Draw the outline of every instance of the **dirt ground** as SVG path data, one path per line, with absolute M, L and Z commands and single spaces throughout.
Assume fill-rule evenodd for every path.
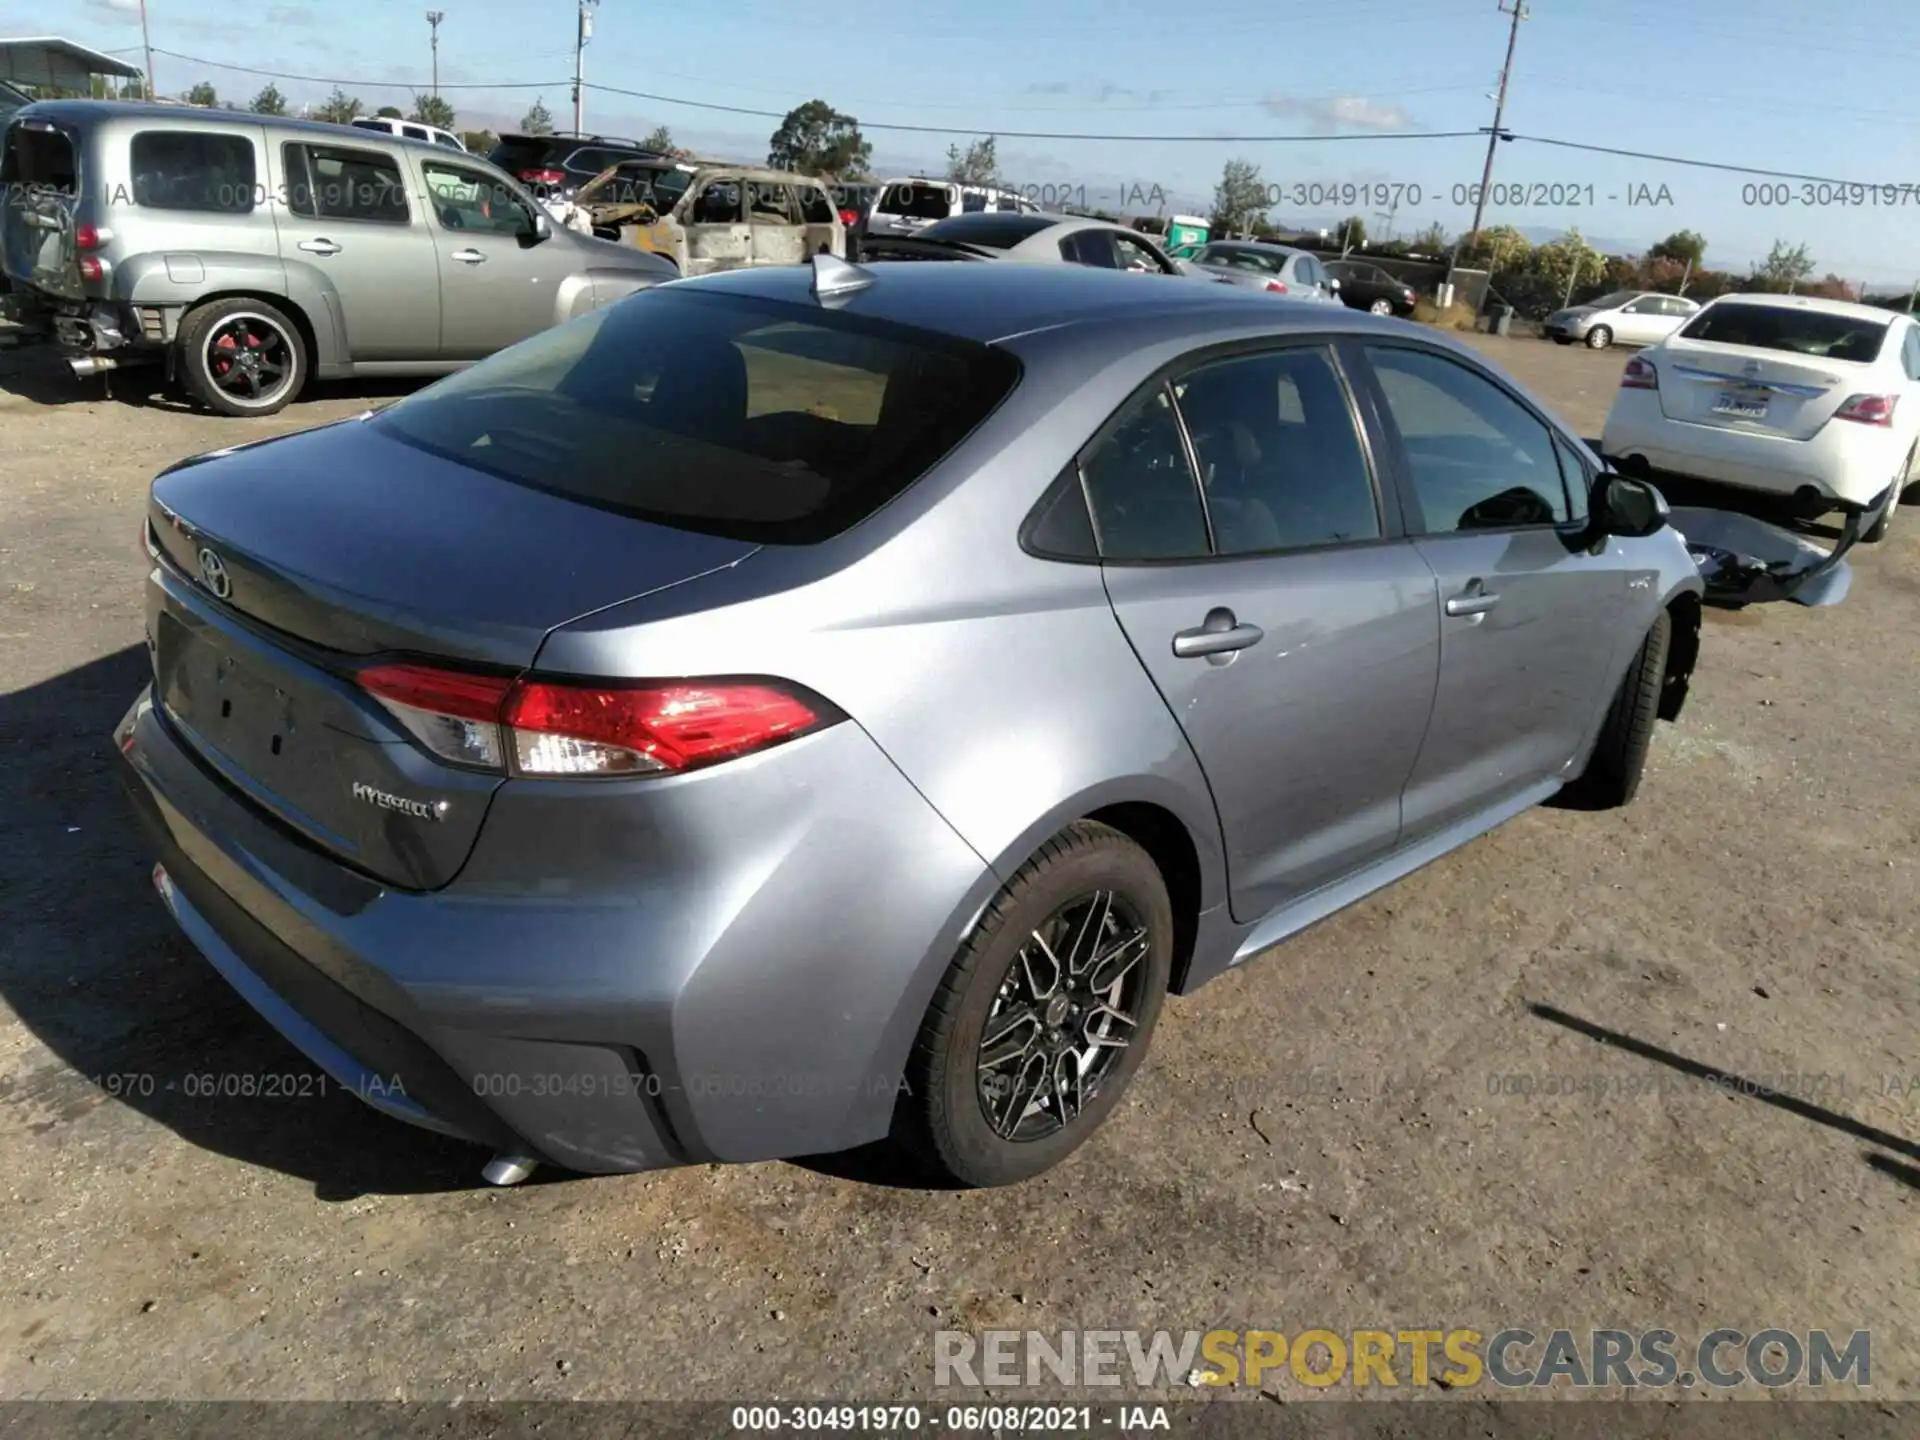
M 1620 813 L 1534 812 L 1168 1009 L 1129 1104 L 1070 1164 L 1024 1188 L 962 1195 L 898 1187 L 867 1157 L 483 1189 L 478 1151 L 394 1124 L 348 1099 L 205 1099 L 186 1092 L 206 1072 L 309 1073 L 171 928 L 110 773 L 107 733 L 142 681 L 140 516 L 147 480 L 179 456 L 355 412 L 406 388 L 331 388 L 272 421 L 234 422 L 70 379 L 40 359 L 0 359 L 0 1398 L 894 1398 L 931 1393 L 934 1331 L 992 1328 L 1572 1328 L 1872 1331 L 1873 1396 L 1920 1398 L 1920 887 L 1919 522 L 1856 554 L 1855 592 L 1841 607 L 1710 614 L 1688 714 L 1661 732 L 1638 803 Z M 1473 341 L 1594 435 L 1623 357 L 1480 336 Z M 1791 1092 L 1771 1098 L 1730 1093 L 1699 1078 L 1711 1070 Z

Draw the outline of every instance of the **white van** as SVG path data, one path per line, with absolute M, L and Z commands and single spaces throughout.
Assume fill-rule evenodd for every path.
M 867 220 L 866 233 L 872 236 L 911 235 L 927 226 L 958 214 L 991 211 L 1014 213 L 1039 213 L 1040 206 L 1013 191 L 922 177 L 907 177 L 886 182 L 880 189 Z
M 383 132 L 411 139 L 429 142 L 466 153 L 465 144 L 453 133 L 420 122 L 389 117 L 357 117 L 350 121 L 352 127 Z

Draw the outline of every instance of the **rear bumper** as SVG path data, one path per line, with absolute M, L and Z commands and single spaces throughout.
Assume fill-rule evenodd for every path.
M 1619 391 L 1605 426 L 1601 447 L 1610 461 L 1641 457 L 1654 470 L 1769 494 L 1790 496 L 1808 488 L 1825 499 L 1865 505 L 1881 495 L 1905 460 L 1906 438 L 1894 431 L 1830 421 L 1810 439 L 1799 440 L 1668 418 L 1661 409 L 1657 391 Z
M 114 732 L 124 784 L 156 847 L 160 893 L 186 936 L 256 1010 L 341 1085 L 394 1118 L 583 1172 L 605 1173 L 821 1153 L 868 1143 L 888 1131 L 911 1038 L 967 920 L 992 892 L 992 875 L 851 722 L 706 775 L 729 788 L 698 795 L 691 775 L 646 798 L 624 839 L 612 830 L 616 810 L 560 789 L 599 790 L 602 804 L 637 813 L 607 786 L 542 787 L 531 803 L 562 806 L 562 829 L 494 815 L 457 882 L 435 893 L 398 891 L 346 869 L 265 817 L 198 761 L 143 692 Z M 732 869 L 712 868 L 714 847 L 739 857 Z M 541 845 L 505 847 L 509 834 L 534 835 Z

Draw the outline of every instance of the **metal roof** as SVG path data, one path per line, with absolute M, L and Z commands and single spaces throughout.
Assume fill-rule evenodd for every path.
M 43 36 L 0 39 L 0 80 L 38 87 L 56 87 L 87 92 L 94 74 L 134 79 L 144 74 L 140 67 L 60 37 Z

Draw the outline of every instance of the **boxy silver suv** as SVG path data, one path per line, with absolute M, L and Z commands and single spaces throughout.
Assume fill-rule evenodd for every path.
M 28 334 L 57 342 L 77 375 L 160 361 L 206 406 L 228 415 L 266 415 L 285 407 L 310 378 L 448 373 L 567 319 L 675 275 L 659 257 L 557 228 L 525 191 L 491 163 L 441 147 L 346 126 L 124 102 L 56 101 L 28 105 L 12 116 L 0 152 L 0 255 L 13 288 L 6 304 Z

